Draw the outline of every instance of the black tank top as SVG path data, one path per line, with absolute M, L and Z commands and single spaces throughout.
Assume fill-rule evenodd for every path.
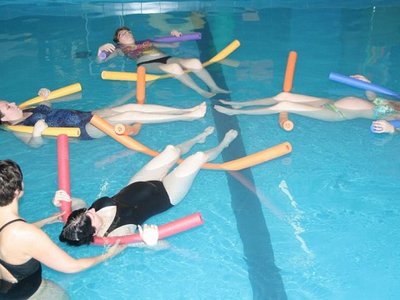
M 33 258 L 24 263 L 19 265 L 13 265 L 6 262 L 0 259 L 0 264 L 11 274 L 17 279 L 18 283 L 11 283 L 7 281 L 0 279 L 0 299 L 26 299 L 33 295 L 36 292 L 40 285 L 42 280 L 41 274 L 42 270 L 40 262 Z M 5 224 L 0 228 L 0 232 L 7 226 L 15 222 L 19 221 L 26 222 L 22 219 L 15 219 Z

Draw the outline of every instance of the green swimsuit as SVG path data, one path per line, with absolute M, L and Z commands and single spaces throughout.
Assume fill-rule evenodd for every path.
M 388 116 L 395 114 L 400 113 L 400 112 L 395 109 L 390 105 L 390 101 L 387 100 L 383 98 L 377 97 L 372 101 L 375 106 L 374 109 L 374 118 L 377 119 L 383 119 Z

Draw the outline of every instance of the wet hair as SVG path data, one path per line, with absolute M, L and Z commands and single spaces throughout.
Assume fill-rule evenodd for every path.
M 23 190 L 22 186 L 23 178 L 22 172 L 18 164 L 11 160 L 0 160 L 0 206 L 2 207 L 10 204 L 13 200 L 15 196 L 15 192 Z
M 115 43 L 119 43 L 119 32 L 124 30 L 131 31 L 130 28 L 129 28 L 125 26 L 121 27 L 117 28 L 117 29 L 114 34 L 113 39 L 113 40 Z
M 65 225 L 64 226 L 60 235 L 59 240 L 73 246 L 78 246 L 90 244 L 94 239 L 95 229 L 96 228 L 92 226 L 92 222 L 89 216 L 86 214 L 87 210 L 86 208 L 82 208 L 74 211 L 70 214 Z

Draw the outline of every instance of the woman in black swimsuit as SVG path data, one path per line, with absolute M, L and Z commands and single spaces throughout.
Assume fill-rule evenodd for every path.
M 116 245 L 111 248 L 104 254 L 99 256 L 77 259 L 70 256 L 55 244 L 51 240 L 44 231 L 39 228 L 58 219 L 59 215 L 48 218 L 33 224 L 28 223 L 20 217 L 18 210 L 19 200 L 23 195 L 23 176 L 21 170 L 17 164 L 10 160 L 0 160 L 0 299 L 51 299 L 67 299 L 67 295 L 60 288 L 46 280 L 41 279 L 41 263 L 60 272 L 73 273 L 87 269 L 113 256 L 121 251 L 123 247 Z
M 177 146 L 167 146 L 164 151 L 154 158 L 130 180 L 129 184 L 113 197 L 104 197 L 95 201 L 89 209 L 82 209 L 72 212 L 67 221 L 60 236 L 60 240 L 69 244 L 77 246 L 84 244 L 88 244 L 94 240 L 94 236 L 117 236 L 131 234 L 138 228 L 145 243 L 151 245 L 156 245 L 158 238 L 158 231 L 156 226 L 139 226 L 150 217 L 165 211 L 177 204 L 182 200 L 189 190 L 196 176 L 203 164 L 216 158 L 224 148 L 228 146 L 237 135 L 235 130 L 228 131 L 223 140 L 217 147 L 204 152 L 198 152 L 188 157 L 169 174 L 169 169 L 179 160 L 180 156 L 190 150 L 193 145 L 204 142 L 206 137 L 213 132 L 213 128 L 209 127 L 203 133 L 184 143 Z M 68 199 L 67 195 L 62 193 L 55 197 L 56 206 L 60 200 Z

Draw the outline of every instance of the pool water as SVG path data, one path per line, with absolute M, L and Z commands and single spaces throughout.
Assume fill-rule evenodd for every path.
M 241 134 L 216 162 L 231 160 L 289 140 L 293 147 L 291 154 L 240 172 L 202 170 L 184 201 L 171 210 L 151 219 L 148 223 L 161 224 L 200 211 L 205 225 L 169 238 L 156 249 L 131 247 L 114 259 L 79 274 L 62 274 L 44 267 L 44 276 L 60 284 L 73 299 L 399 299 L 400 260 L 399 161 L 400 138 L 396 135 L 377 135 L 369 132 L 370 120 L 354 120 L 343 122 L 324 122 L 290 114 L 295 130 L 287 132 L 278 127 L 278 116 L 225 116 L 211 109 L 217 98 L 209 100 L 206 118 L 188 123 L 180 122 L 144 126 L 136 139 L 159 151 L 167 144 L 175 144 L 191 137 L 211 125 L 216 127 L 216 134 L 194 149 L 206 149 L 214 146 L 228 129 L 235 127 Z M 135 71 L 135 64 L 121 57 L 100 65 L 94 61 L 98 46 L 110 41 L 116 26 L 129 25 L 138 39 L 169 34 L 170 28 L 202 32 L 202 40 L 182 43 L 179 48 L 167 50 L 172 54 L 208 60 L 233 40 L 238 39 L 242 45 L 222 63 L 212 65 L 208 69 L 219 85 L 232 91 L 225 99 L 246 100 L 271 96 L 281 92 L 288 53 L 293 49 L 298 55 L 293 92 L 337 99 L 348 94 L 363 97 L 363 91 L 330 81 L 328 73 L 364 74 L 375 83 L 399 91 L 400 43 L 400 5 L 399 1 L 352 1 L 351 5 L 343 1 L 254 1 L 132 2 L 39 1 L 34 4 L 27 1 L 3 1 L 0 5 L 0 64 L 2 68 L 2 98 L 21 102 L 34 96 L 40 87 L 54 89 L 80 81 L 83 88 L 81 99 L 54 103 L 54 107 L 65 107 L 88 110 L 135 101 L 135 86 L 134 82 L 104 81 L 99 77 L 102 70 Z M 148 156 L 127 149 L 109 137 L 91 141 L 70 141 L 71 186 L 73 195 L 91 202 L 99 197 L 116 193 L 149 160 Z M 20 206 L 21 214 L 30 222 L 57 212 L 50 202 L 57 188 L 56 140 L 49 138 L 42 148 L 31 149 L 7 131 L 0 131 L 0 158 L 17 160 L 24 172 L 26 192 Z M 153 82 L 147 86 L 146 102 L 181 107 L 194 106 L 205 100 L 172 78 Z M 97 246 L 71 248 L 58 242 L 61 223 L 45 227 L 50 237 L 74 257 L 100 254 L 105 249 Z

